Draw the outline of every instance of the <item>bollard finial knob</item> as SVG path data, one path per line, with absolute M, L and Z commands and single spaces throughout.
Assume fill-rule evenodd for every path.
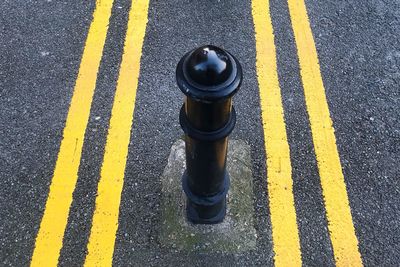
M 205 45 L 191 51 L 184 56 L 179 62 L 176 71 L 177 84 L 183 93 L 189 97 L 202 101 L 220 101 L 232 97 L 240 86 L 242 79 L 242 70 L 238 61 L 228 52 L 222 49 L 212 45 Z
M 188 80 L 203 86 L 216 86 L 228 81 L 234 74 L 232 70 L 233 68 L 232 64 L 234 64 L 225 51 L 215 46 L 208 45 L 199 48 L 193 51 L 189 56 L 184 67 Z

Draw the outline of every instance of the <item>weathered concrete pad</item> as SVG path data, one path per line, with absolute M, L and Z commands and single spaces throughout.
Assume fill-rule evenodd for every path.
M 181 178 L 185 168 L 185 145 L 183 140 L 178 140 L 172 146 L 167 165 L 162 176 L 162 225 L 160 235 L 160 243 L 165 247 L 190 251 L 216 251 L 236 253 L 252 249 L 256 247 L 256 233 L 253 223 L 253 198 L 250 147 L 244 141 L 238 140 L 229 140 L 227 169 L 230 175 L 231 185 L 228 195 L 227 215 L 225 219 L 222 223 L 215 225 L 194 225 L 187 221 L 185 211 L 186 197 L 181 187 Z

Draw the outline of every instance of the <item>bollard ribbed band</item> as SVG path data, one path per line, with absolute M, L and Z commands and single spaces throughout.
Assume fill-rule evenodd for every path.
M 236 123 L 236 112 L 233 105 L 228 122 L 222 127 L 215 131 L 202 131 L 195 128 L 191 124 L 187 118 L 185 110 L 185 106 L 183 105 L 180 111 L 180 117 L 179 115 L 180 124 L 184 132 L 190 137 L 198 140 L 207 141 L 215 141 L 227 137 L 233 130 Z

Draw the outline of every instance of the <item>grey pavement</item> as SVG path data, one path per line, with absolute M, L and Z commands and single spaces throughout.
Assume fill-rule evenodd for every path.
M 179 0 L 163 1 L 151 0 L 142 57 L 134 120 L 121 202 L 119 222 L 113 261 L 114 266 L 273 266 L 273 248 L 268 203 L 264 144 L 255 63 L 255 42 L 250 0 Z M 400 3 L 396 1 L 373 0 L 323 1 L 307 0 L 306 4 L 319 57 L 323 78 L 349 197 L 355 229 L 363 262 L 367 266 L 400 266 Z M 35 239 L 41 220 L 85 41 L 96 1 L 5 1 L 0 2 L 0 266 L 28 266 L 32 255 Z M 223 47 L 237 57 L 245 71 L 243 84 L 234 101 L 238 121 L 231 138 L 245 141 L 251 148 L 254 202 L 254 227 L 257 233 L 256 249 L 244 252 L 195 252 L 163 247 L 160 241 L 162 202 L 162 183 L 160 178 L 166 165 L 172 144 L 183 135 L 177 116 L 184 97 L 175 82 L 175 67 L 181 55 L 202 44 L 212 44 Z M 334 266 L 334 261 L 302 87 L 295 44 L 286 1 L 270 0 L 271 13 L 276 39 L 278 67 L 293 169 L 295 203 L 304 266 Z M 85 139 L 78 179 L 59 262 L 59 266 L 81 266 L 84 262 L 109 119 L 122 52 L 130 0 L 115 0 Z

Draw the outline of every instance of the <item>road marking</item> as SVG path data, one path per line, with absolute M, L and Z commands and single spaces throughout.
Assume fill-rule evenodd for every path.
M 133 0 L 130 12 L 124 46 L 124 53 L 122 59 L 119 77 L 117 84 L 105 151 L 99 182 L 92 227 L 88 245 L 88 254 L 85 260 L 85 266 L 111 266 L 114 249 L 116 232 L 118 227 L 119 208 L 124 179 L 124 175 L 127 157 L 134 111 L 140 66 L 140 61 L 143 43 L 146 28 L 149 0 Z
M 257 58 L 256 63 L 260 95 L 265 145 L 267 156 L 267 170 L 268 190 L 272 229 L 274 256 L 275 266 L 301 266 L 301 254 L 292 186 L 292 175 L 289 146 L 287 139 L 281 95 L 277 71 L 276 49 L 275 48 L 273 31 L 269 8 L 269 0 L 252 0 L 252 10 L 255 29 L 256 45 L 256 52 Z
M 84 49 L 76 82 L 65 126 L 58 156 L 54 172 L 44 213 L 36 239 L 35 246 L 31 262 L 31 266 L 57 266 L 60 251 L 67 221 L 73 193 L 77 180 L 82 148 L 93 96 L 96 85 L 96 80 L 108 28 L 108 24 L 111 13 L 113 1 L 110 0 L 97 1 L 96 9 L 93 14 L 93 20 L 90 27 Z
M 303 0 L 288 0 L 289 9 L 297 47 L 307 109 L 309 116 L 315 150 L 326 209 L 329 230 L 336 262 L 337 266 L 362 266 L 362 262 L 360 254 L 358 250 L 358 243 L 353 224 L 345 182 L 337 149 L 333 126 L 331 120 L 323 83 L 320 71 L 318 57 L 310 26 L 305 4 Z

